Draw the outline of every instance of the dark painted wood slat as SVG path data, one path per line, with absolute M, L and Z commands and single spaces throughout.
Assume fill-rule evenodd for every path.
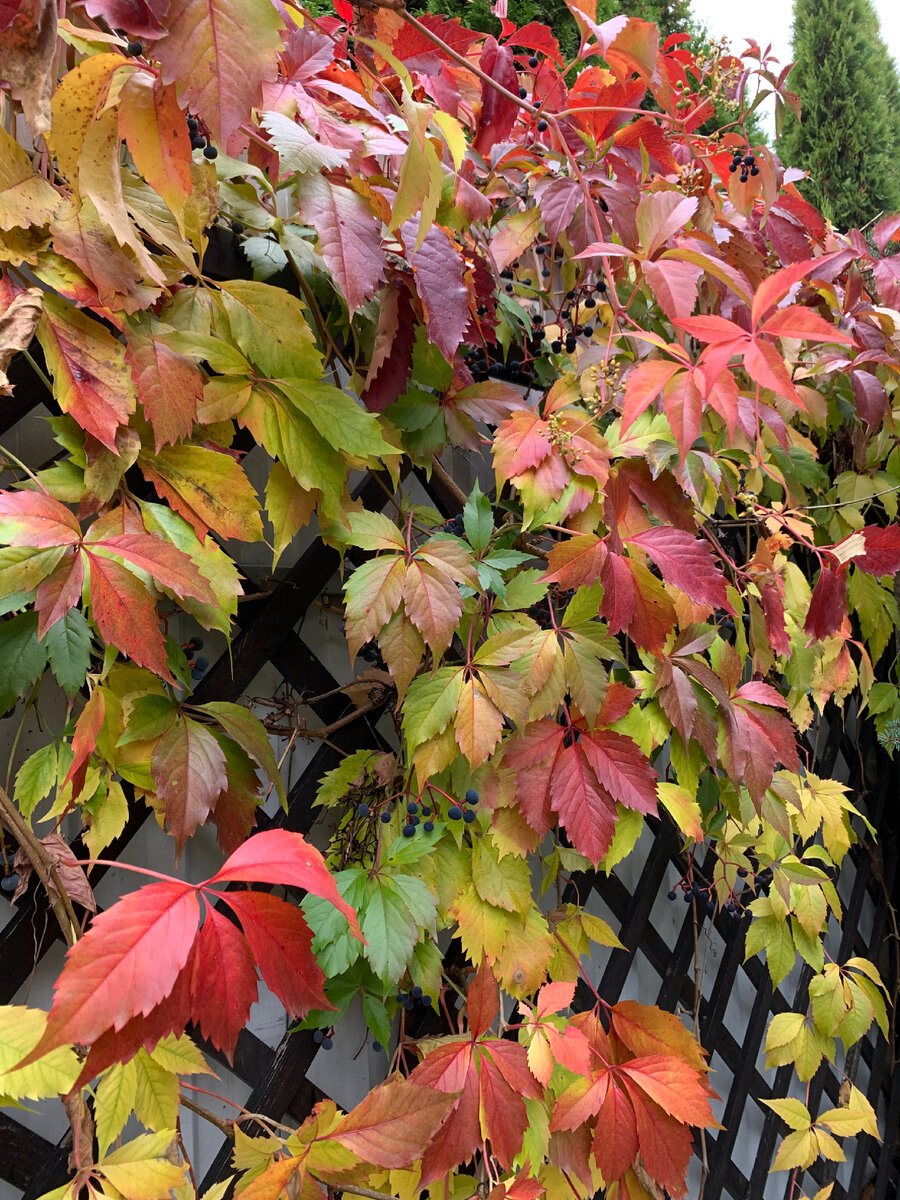
M 56 1146 L 39 1134 L 21 1124 L 6 1112 L 0 1111 L 0 1178 L 15 1187 L 24 1190 L 31 1182 L 37 1167 L 56 1151 Z

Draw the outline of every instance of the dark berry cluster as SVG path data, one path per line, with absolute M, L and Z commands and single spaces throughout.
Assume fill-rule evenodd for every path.
M 198 653 L 205 646 L 202 638 L 194 636 L 183 647 L 188 659 L 188 666 L 193 680 L 199 680 L 209 668 L 209 660 Z
M 471 371 L 475 382 L 483 382 L 492 377 L 524 386 L 530 386 L 533 381 L 533 369 L 530 363 L 517 358 L 509 358 L 505 363 L 498 358 L 491 360 L 487 354 L 495 348 L 476 347 L 468 351 L 464 356 L 464 361 Z
M 729 166 L 729 171 L 733 174 L 740 170 L 740 181 L 745 184 L 750 176 L 757 177 L 760 172 L 759 168 L 756 164 L 755 156 L 751 153 L 744 154 L 738 149 L 734 149 L 732 161 Z
M 133 41 L 129 41 L 125 49 L 125 54 L 130 57 L 138 57 L 143 55 L 143 43 L 137 39 Z
M 199 123 L 194 117 L 189 117 L 187 121 L 188 129 L 191 140 L 191 145 L 192 149 L 202 149 L 204 157 L 211 161 L 218 157 L 218 152 L 217 148 L 210 144 L 209 138 L 201 132 Z
M 470 806 L 465 808 L 457 804 L 451 805 L 447 811 L 447 815 L 450 820 L 457 821 L 461 819 L 466 823 L 473 823 L 476 819 L 476 813 L 474 810 L 478 804 L 480 799 L 479 794 L 475 789 L 469 789 L 465 794 L 464 801 L 465 805 Z
M 423 989 L 417 985 L 411 988 L 408 992 L 402 990 L 398 992 L 398 999 L 405 1011 L 412 1011 L 417 1004 L 429 1009 L 433 1004 L 433 996 L 423 993 Z
M 714 916 L 716 907 L 713 898 L 714 884 L 704 885 L 696 880 L 690 880 L 683 878 L 676 886 L 667 893 L 667 898 L 671 901 L 676 900 L 680 888 L 684 903 L 690 903 L 695 900 L 702 905 L 707 916 Z M 723 911 L 734 917 L 740 917 L 744 910 L 744 903 L 734 890 L 729 889 L 729 896 L 723 907 Z M 739 878 L 746 879 L 751 872 L 745 867 L 739 867 L 736 872 Z
M 463 517 L 461 513 L 446 521 L 439 531 L 446 533 L 452 534 L 459 537 L 463 537 L 465 532 Z
M 332 1035 L 333 1029 L 328 1033 L 321 1029 L 316 1029 L 313 1033 L 313 1042 L 324 1050 L 328 1051 L 332 1049 L 334 1044 Z

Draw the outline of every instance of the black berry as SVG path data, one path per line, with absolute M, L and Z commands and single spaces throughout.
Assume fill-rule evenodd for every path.
M 527 90 L 523 87 L 519 87 L 519 96 L 521 99 L 525 99 L 527 95 Z
M 141 41 L 132 41 L 127 44 L 125 51 L 126 55 L 133 57 L 139 56 L 143 54 L 143 45 Z
M 670 901 L 674 901 L 676 898 L 676 893 L 674 890 L 670 890 L 667 894 L 667 899 Z
M 330 1051 L 333 1047 L 333 1039 L 330 1037 L 324 1037 L 321 1044 L 323 1050 Z
M 211 145 L 207 145 L 203 151 L 203 156 L 209 160 L 213 160 L 218 157 L 218 152 L 217 148 Z
M 546 120 L 542 119 L 537 122 L 537 131 L 541 133 L 547 130 L 548 124 Z
M 411 838 L 415 833 L 415 826 L 411 824 L 408 824 L 403 827 L 402 832 L 403 836 L 407 838 Z
M 189 117 L 187 121 L 188 132 L 192 137 L 196 135 L 199 129 L 199 125 L 196 119 Z
M 199 135 L 194 135 L 191 140 L 191 145 L 192 149 L 201 149 L 206 147 L 206 139 Z
M 748 869 L 745 867 L 739 867 L 737 871 L 738 876 L 742 878 L 746 878 L 749 873 Z
M 463 818 L 466 823 L 472 823 L 477 819 L 477 815 L 474 810 L 468 809 L 463 813 Z
M 434 830 L 434 825 L 433 821 L 429 820 L 424 823 L 423 827 L 424 831 L 429 833 Z
M 551 351 L 554 353 L 558 353 L 562 350 L 562 345 L 561 341 L 557 339 L 551 343 Z
M 463 814 L 461 807 L 457 805 L 452 805 L 448 810 L 448 818 L 452 820 L 460 820 Z
M 231 220 L 231 230 L 233 234 L 238 235 L 244 232 L 245 227 L 242 223 L 236 220 Z
M 357 806 L 357 814 L 362 817 L 366 817 L 369 816 L 370 812 L 369 806 L 366 803 L 362 802 Z
M 313 1040 L 315 1044 L 321 1045 L 324 1039 L 324 1031 L 320 1029 L 316 1029 L 313 1033 Z
M 417 985 L 412 988 L 411 993 L 412 997 L 417 1000 L 421 999 L 423 993 L 423 989 Z
M 539 63 L 538 57 L 533 55 L 528 59 L 528 64 L 532 69 L 538 67 Z

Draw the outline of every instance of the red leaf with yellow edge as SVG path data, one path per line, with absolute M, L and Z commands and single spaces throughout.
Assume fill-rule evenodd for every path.
M 429 563 L 413 559 L 407 566 L 403 590 L 403 597 L 406 610 L 411 620 L 436 657 L 442 655 L 449 645 L 458 626 L 462 610 L 462 598 L 458 588 L 445 573 L 436 569 Z
M 184 232 L 184 208 L 192 193 L 190 139 L 184 114 L 178 104 L 174 87 L 144 69 L 133 73 L 123 87 L 118 108 L 118 135 L 126 142 L 137 171 L 162 199 L 176 219 L 180 230 Z
M 482 1143 L 482 1137 L 479 1110 L 479 1080 L 472 1056 L 471 1043 L 465 1043 L 460 1051 L 457 1047 L 446 1047 L 460 1063 L 466 1064 L 462 1072 L 452 1072 L 459 1077 L 456 1088 L 441 1087 L 437 1081 L 433 1084 L 438 1090 L 459 1092 L 448 1116 L 434 1136 L 422 1157 L 420 1188 L 426 1187 L 435 1180 L 443 1178 L 456 1166 L 470 1159 Z M 431 1075 L 424 1069 L 440 1050 L 429 1055 L 413 1072 L 410 1077 L 414 1082 L 428 1085 Z
M 615 830 L 617 811 L 613 799 L 599 783 L 580 745 L 571 745 L 560 750 L 554 765 L 550 786 L 553 806 L 574 847 L 594 863 L 599 863 L 609 849 Z
M 355 936 L 363 940 L 355 911 L 342 898 L 321 854 L 299 834 L 279 829 L 273 829 L 256 834 L 237 850 L 217 873 L 206 882 L 206 886 L 235 882 L 255 882 L 285 885 L 300 888 L 328 900 L 345 915 Z
M 671 360 L 651 359 L 640 364 L 631 370 L 627 375 L 622 414 L 622 429 L 625 433 L 636 419 L 646 410 L 676 373 L 684 370 L 683 364 Z
M 103 639 L 129 657 L 137 664 L 148 668 L 167 682 L 174 682 L 168 668 L 164 641 L 160 628 L 155 605 L 146 589 L 130 571 L 113 560 L 87 552 L 90 565 L 90 597 L 91 615 Z
M 106 1030 L 120 1030 L 135 1014 L 149 1014 L 173 989 L 196 938 L 199 907 L 195 889 L 188 884 L 173 880 L 145 886 L 127 895 L 93 919 L 88 931 L 67 953 L 65 967 L 56 982 L 54 998 L 43 1037 L 25 1061 L 32 1062 L 55 1047 L 70 1043 L 92 1044 Z
M 216 598 L 207 580 L 203 577 L 190 557 L 164 538 L 142 533 L 127 533 L 108 537 L 91 545 L 92 551 L 108 550 L 149 574 L 160 587 L 171 591 L 181 597 L 192 597 L 206 604 L 216 604 Z
M 285 901 L 264 892 L 230 891 L 221 897 L 238 916 L 262 977 L 269 988 L 282 1002 L 292 1016 L 303 1017 L 313 1008 L 332 1009 L 324 991 L 325 977 L 311 949 L 312 933 L 299 909 Z
M 548 425 L 532 410 L 519 409 L 505 420 L 496 433 L 493 444 L 494 465 L 498 480 L 501 484 L 540 464 L 551 454 L 551 446 L 546 434 Z
M 210 905 L 206 912 L 192 958 L 189 982 L 191 1014 L 201 1033 L 231 1059 L 241 1030 L 246 1023 L 252 1004 L 259 998 L 255 963 L 247 939 L 233 922 Z
M 105 714 L 105 703 L 103 691 L 99 687 L 95 687 L 76 723 L 72 744 L 73 758 L 62 786 L 72 783 L 72 796 L 75 801 L 83 790 L 88 763 L 96 745 L 97 738 L 103 725 Z
M 38 492 L 21 492 L 5 491 L 0 493 L 0 540 L 9 546 L 41 548 L 79 544 L 82 536 L 80 525 L 72 512 L 64 505 L 49 495 Z
M 718 567 L 707 542 L 695 538 L 687 531 L 669 526 L 655 526 L 631 537 L 628 541 L 643 548 L 660 571 L 664 580 L 683 591 L 695 603 L 732 611 L 727 599 L 724 575 Z
M 594 533 L 574 536 L 552 547 L 549 554 L 547 571 L 542 580 L 549 583 L 557 583 L 562 589 L 571 590 L 594 583 L 600 578 L 609 553 L 606 542 Z
M 582 734 L 580 745 L 598 781 L 614 799 L 627 807 L 649 815 L 656 815 L 658 805 L 655 785 L 658 775 L 635 742 L 630 738 L 611 730 L 599 730 L 591 734 Z
M 716 1121 L 709 1106 L 708 1090 L 696 1071 L 683 1060 L 668 1054 L 657 1054 L 633 1059 L 617 1068 L 620 1075 L 630 1080 L 663 1109 L 677 1120 L 689 1125 L 715 1125 Z
M 58 296 L 47 293 L 44 300 L 44 311 L 37 333 L 54 385 L 54 395 L 63 411 L 70 414 L 81 427 L 92 434 L 113 453 L 118 453 L 115 438 L 117 428 L 126 422 L 135 408 L 136 391 L 124 357 L 124 346 L 102 325 Z
M 129 323 L 125 354 L 137 391 L 138 399 L 153 429 L 155 450 L 157 455 L 162 448 L 189 436 L 197 415 L 197 406 L 203 395 L 203 374 L 195 362 L 172 349 L 160 338 L 154 336 L 152 326 L 145 316 Z
M 604 1069 L 592 1077 L 584 1077 L 577 1080 L 564 1090 L 555 1103 L 550 1126 L 551 1132 L 575 1130 L 600 1111 L 606 1101 L 610 1086 L 611 1076 L 609 1071 Z
M 256 541 L 262 539 L 262 527 L 257 496 L 242 467 L 229 454 L 198 446 L 181 445 L 165 447 L 153 457 L 141 455 L 138 463 L 143 473 L 162 498 L 167 499 L 173 508 L 192 524 L 201 541 L 210 528 L 224 538 L 235 538 L 245 541 Z
M 215 736 L 208 728 L 180 714 L 160 738 L 152 752 L 151 767 L 159 799 L 165 802 L 165 818 L 176 843 L 176 854 L 180 855 L 185 843 L 208 818 L 218 796 L 228 786 L 224 751 Z
M 639 1147 L 635 1112 L 627 1094 L 622 1089 L 611 1082 L 603 1104 L 598 1113 L 592 1149 L 596 1163 L 607 1182 L 620 1179 L 636 1158 Z
M 673 1054 L 682 1059 L 698 1073 L 706 1072 L 705 1053 L 694 1036 L 682 1023 L 676 1015 L 654 1006 L 643 1005 L 635 1001 L 621 1001 L 612 1007 L 610 1014 L 611 1030 L 635 1057 L 640 1057 L 661 1054 Z
M 364 1162 L 390 1169 L 404 1168 L 422 1156 L 456 1100 L 448 1093 L 396 1077 L 375 1088 L 344 1118 L 337 1130 L 329 1135 L 360 1157 Z

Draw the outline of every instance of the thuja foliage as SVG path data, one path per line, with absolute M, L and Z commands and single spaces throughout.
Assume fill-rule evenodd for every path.
M 865 819 L 840 783 L 816 776 L 799 749 L 829 700 L 875 720 L 887 746 L 900 713 L 900 692 L 874 680 L 897 623 L 900 467 L 896 433 L 900 277 L 860 236 L 844 237 L 785 180 L 778 159 L 747 142 L 746 118 L 761 87 L 785 101 L 784 78 L 766 63 L 721 56 L 701 67 L 678 39 L 635 17 L 598 22 L 584 0 L 570 3 L 583 59 L 603 59 L 571 77 L 549 27 L 501 20 L 499 38 L 395 7 L 313 18 L 290 1 L 90 0 L 59 19 L 41 0 L 5 6 L 0 55 L 8 118 L 0 132 L 0 367 L 28 353 L 43 371 L 59 414 L 49 420 L 60 451 L 48 466 L 5 456 L 14 481 L 0 494 L 2 706 L 39 710 L 41 688 L 67 697 L 66 722 L 18 770 L 12 796 L 0 792 L 6 846 L 23 887 L 42 886 L 70 945 L 49 1013 L 19 1005 L 0 1014 L 0 1094 L 10 1103 L 61 1095 L 74 1130 L 71 1182 L 52 1194 L 191 1198 L 196 1193 L 180 1132 L 182 1077 L 209 1069 L 186 1027 L 231 1055 L 257 993 L 258 976 L 327 1053 L 359 998 L 387 1078 L 347 1115 L 323 1100 L 299 1127 L 230 1128 L 234 1181 L 245 1200 L 362 1188 L 410 1199 L 438 1187 L 446 1197 L 684 1196 L 692 1127 L 715 1126 L 702 1047 L 679 1017 L 633 1001 L 611 1005 L 593 989 L 590 946 L 617 946 L 615 932 L 580 905 L 573 872 L 611 869 L 633 849 L 646 815 L 671 823 L 683 843 L 682 893 L 694 909 L 748 914 L 745 955 L 761 954 L 776 987 L 801 959 L 812 969 L 808 1005 L 779 1013 L 767 1032 L 765 1060 L 808 1081 L 823 1062 L 842 1080 L 840 1105 L 820 1112 L 782 1095 L 766 1099 L 790 1127 L 773 1168 L 796 1170 L 844 1153 L 836 1138 L 877 1132 L 874 1112 L 841 1064 L 874 1021 L 886 1030 L 885 989 L 874 963 L 825 957 L 828 922 L 842 919 L 836 879 Z M 192 697 L 197 640 L 185 646 L 167 632 L 174 617 L 228 638 L 243 587 L 226 543 L 267 541 L 276 564 L 304 525 L 343 554 L 345 634 L 357 672 L 346 694 L 364 713 L 378 699 L 394 717 L 393 748 L 364 745 L 320 781 L 333 838 L 323 851 L 275 825 L 254 835 L 258 806 L 272 786 L 285 801 L 268 730 L 248 707 Z M 130 892 L 93 919 L 90 875 L 72 858 L 56 829 L 66 813 L 82 821 L 82 843 L 94 859 L 123 829 L 131 807 L 144 800 L 177 854 L 213 821 L 225 864 L 208 881 L 187 884 L 176 872 Z M 417 499 L 410 468 L 437 472 L 463 452 L 485 469 L 450 521 Z M 207 253 L 212 236 L 232 237 L 254 278 L 214 278 Z M 386 490 L 384 511 L 366 511 L 348 490 L 361 470 L 376 471 Z M 241 455 L 254 440 L 271 459 L 260 497 Z M 718 102 L 736 114 L 715 137 L 697 133 Z M 879 222 L 878 254 L 900 230 L 900 215 Z M 717 866 L 706 877 L 693 865 L 711 851 Z M 133 1114 L 147 1132 L 126 1140 Z
M 877 13 L 869 0 L 794 0 L 793 52 L 796 63 L 788 83 L 799 99 L 803 118 L 787 113 L 780 145 L 783 160 L 810 172 L 809 178 L 800 191 L 840 227 L 863 226 L 900 205 L 900 124 L 897 69 L 881 37 Z

